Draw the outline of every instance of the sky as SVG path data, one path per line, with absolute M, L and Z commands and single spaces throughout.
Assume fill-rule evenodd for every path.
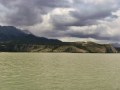
M 20 28 L 24 30 L 28 30 L 34 34 L 41 37 L 53 38 L 54 39 L 59 39 L 63 41 L 70 41 L 68 42 L 77 41 L 94 41 L 102 43 L 116 43 L 116 42 L 120 43 L 120 0 L 0 0 L 0 25 L 7 26 L 14 26 Z

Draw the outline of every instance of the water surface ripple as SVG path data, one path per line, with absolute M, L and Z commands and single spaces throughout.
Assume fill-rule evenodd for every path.
M 68 54 L 62 53 L 35 53 L 0 53 L 0 90 L 120 90 L 120 55 L 118 54 L 76 54 L 66 53 Z

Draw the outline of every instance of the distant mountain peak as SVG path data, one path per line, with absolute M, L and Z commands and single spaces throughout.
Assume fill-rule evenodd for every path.
M 8 42 L 8 41 L 12 42 L 23 43 L 57 43 L 61 42 L 61 41 L 54 39 L 48 39 L 44 37 L 40 37 L 33 35 L 30 31 L 26 30 L 22 30 L 17 28 L 13 26 L 0 26 L 0 41 L 4 42 Z
M 33 34 L 28 30 L 23 30 L 24 33 L 29 34 Z

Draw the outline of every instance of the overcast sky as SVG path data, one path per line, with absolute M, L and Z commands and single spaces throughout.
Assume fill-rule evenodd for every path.
M 101 42 L 120 42 L 120 0 L 0 0 L 0 25 L 10 25 L 29 30 L 36 35 L 43 37 L 54 38 L 59 39 L 65 41 L 72 41 L 89 40 Z

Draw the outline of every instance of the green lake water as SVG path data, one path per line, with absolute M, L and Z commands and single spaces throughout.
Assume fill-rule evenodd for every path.
M 10 53 L 0 53 L 0 90 L 120 90 L 120 54 L 85 54 L 59 53 Z

